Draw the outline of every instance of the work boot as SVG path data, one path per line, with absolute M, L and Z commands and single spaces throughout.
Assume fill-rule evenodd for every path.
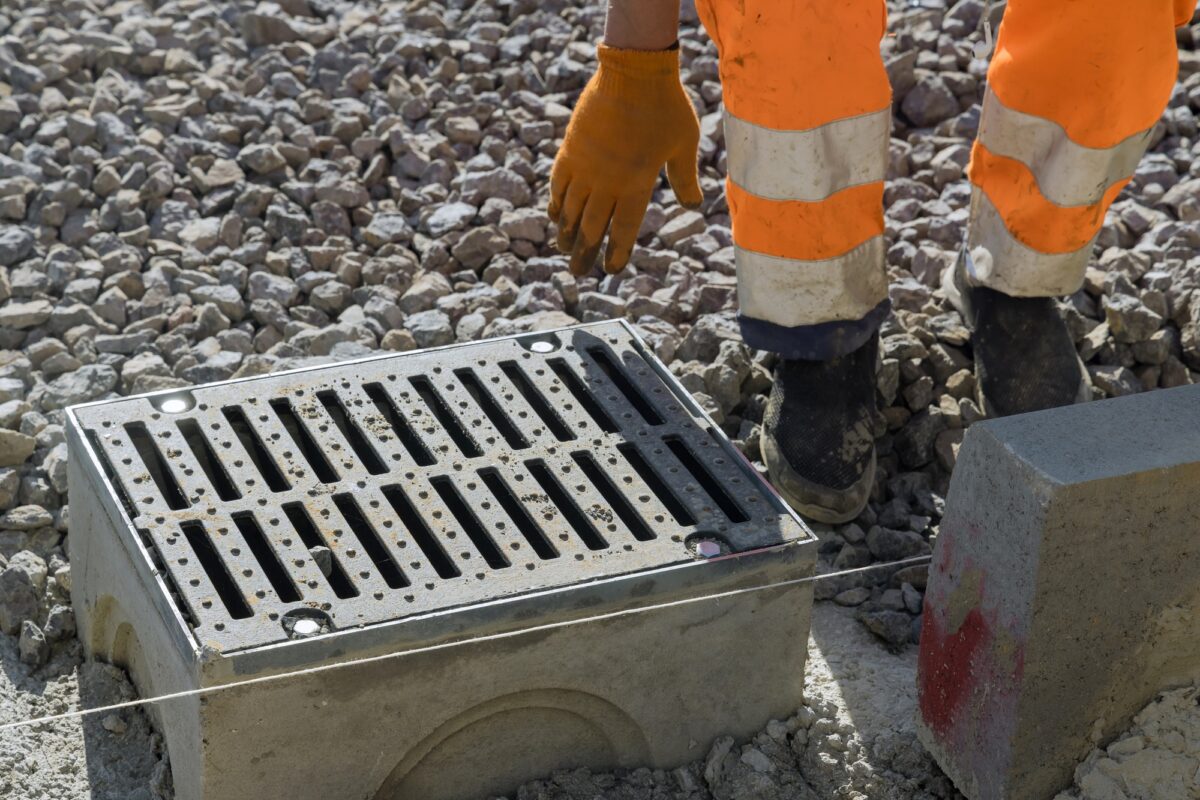
M 873 428 L 876 414 L 876 366 L 878 336 L 848 355 L 825 361 L 779 360 L 774 372 L 774 383 L 764 417 L 760 446 L 772 483 L 797 512 L 810 519 L 829 524 L 850 521 L 861 512 L 873 487 L 876 462 Z
M 1077 353 L 1071 335 L 1052 297 L 1016 297 L 973 283 L 968 264 L 970 257 L 964 248 L 956 262 L 943 273 L 942 289 L 972 330 L 972 347 L 974 352 L 977 400 L 985 414 L 994 417 L 1035 411 L 1082 402 L 1091 398 L 1091 383 Z

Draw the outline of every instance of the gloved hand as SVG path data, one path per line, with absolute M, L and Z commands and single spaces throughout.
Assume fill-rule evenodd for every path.
M 703 199 L 698 180 L 697 164 L 699 129 L 696 113 L 680 82 L 678 48 L 662 51 L 619 50 L 602 44 L 598 46 L 599 68 L 579 99 L 553 167 L 548 215 L 558 225 L 558 249 L 570 255 L 570 271 L 579 277 L 591 271 L 611 221 L 603 268 L 609 273 L 620 272 L 627 263 L 661 168 L 666 164 L 668 178 L 680 204 L 696 209 Z

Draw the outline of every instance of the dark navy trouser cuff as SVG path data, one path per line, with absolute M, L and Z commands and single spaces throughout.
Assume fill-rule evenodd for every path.
M 738 318 L 743 339 L 748 346 L 774 352 L 783 358 L 822 361 L 845 355 L 864 345 L 879 328 L 891 309 L 890 299 L 885 299 L 859 320 L 841 320 L 802 326 L 785 326 L 740 314 Z

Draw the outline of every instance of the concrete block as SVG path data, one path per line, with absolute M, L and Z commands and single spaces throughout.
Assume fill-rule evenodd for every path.
M 1197 500 L 1200 496 L 1200 385 L 977 423 L 970 428 L 960 452 L 934 554 L 925 602 L 918 682 L 921 738 L 959 789 L 972 800 L 1042 800 L 1070 784 L 1074 767 L 1093 749 L 1126 728 L 1133 714 L 1165 687 L 1187 683 L 1200 675 L 1200 548 Z
M 166 738 L 178 800 L 227 800 L 238 797 L 457 800 L 507 793 L 523 782 L 560 768 L 672 767 L 698 757 L 722 734 L 750 735 L 772 718 L 786 718 L 801 704 L 812 585 L 806 583 L 711 600 L 704 596 L 812 575 L 816 541 L 624 323 L 604 323 L 79 406 L 69 410 L 72 588 L 82 641 L 91 656 L 127 666 L 144 697 L 353 662 L 357 663 L 153 704 L 150 712 Z

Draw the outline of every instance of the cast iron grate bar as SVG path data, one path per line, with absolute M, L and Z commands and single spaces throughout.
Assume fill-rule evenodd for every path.
M 207 438 L 203 433 L 198 423 L 193 419 L 184 419 L 176 423 L 183 437 L 220 499 L 227 501 L 240 499 L 241 493 L 233 483 L 225 469 L 224 465 L 213 450 Z
M 204 571 L 213 585 L 229 616 L 234 619 L 246 619 L 254 614 L 233 579 L 226 565 L 213 545 L 206 529 L 200 522 L 183 522 L 180 527 L 188 543 Z
M 662 477 L 644 457 L 635 445 L 628 443 L 617 444 L 617 450 L 621 454 L 668 511 L 679 525 L 686 527 L 695 526 L 697 520 L 688 508 L 667 484 Z
M 664 441 L 675 456 L 684 466 L 697 482 L 719 507 L 728 519 L 735 523 L 746 522 L 749 518 L 732 497 L 704 466 L 687 445 L 678 436 L 664 437 Z
M 222 413 L 231 427 L 269 488 L 274 492 L 287 491 L 290 487 L 289 483 L 259 437 L 241 408 L 234 406 L 222 407 Z
M 508 567 L 510 563 L 487 533 L 478 519 L 465 502 L 452 482 L 447 476 L 434 477 L 431 482 L 434 488 L 489 567 L 496 569 Z
M 661 425 L 665 420 L 634 384 L 621 365 L 617 364 L 606 347 L 589 347 L 588 352 L 607 377 L 611 381 L 649 425 Z
M 349 444 L 351 448 L 370 474 L 381 474 L 387 472 L 387 466 L 363 433 L 357 423 L 351 418 L 340 397 L 333 391 L 325 390 L 317 393 L 317 398 Z
M 500 368 L 513 384 L 550 431 L 560 441 L 567 441 L 575 439 L 575 435 L 549 403 L 543 394 L 535 388 L 518 364 L 512 360 L 499 363 Z
M 638 541 L 648 541 L 655 538 L 655 535 L 641 515 L 636 511 L 623 494 L 596 462 L 589 452 L 577 451 L 571 456 Z
M 618 432 L 619 428 L 603 408 L 580 378 L 571 370 L 564 360 L 555 358 L 547 361 L 551 369 L 598 426 L 606 433 Z
M 103 447 L 99 437 L 94 430 L 86 429 L 85 434 L 94 452 L 99 460 L 101 468 L 110 484 L 117 493 L 118 499 L 131 520 L 137 517 L 140 512 L 131 499 Z
M 297 602 L 302 599 L 300 592 L 270 543 L 251 513 L 244 512 L 233 515 L 233 520 L 247 545 L 278 597 L 284 602 Z
M 188 508 L 190 504 L 171 470 L 144 423 L 135 422 L 126 424 L 124 427 L 149 474 L 170 509 L 177 510 Z
M 325 454 L 294 410 L 289 400 L 281 397 L 270 401 L 270 405 L 321 483 L 333 483 L 338 481 L 338 476 Z
M 587 547 L 592 550 L 600 550 L 609 547 L 607 542 L 559 482 L 544 462 L 540 460 L 525 461 L 525 466 L 543 490 Z
M 495 399 L 482 384 L 471 369 L 461 369 L 454 372 L 457 377 L 494 426 L 502 435 L 511 448 L 519 450 L 527 448 L 529 443 L 498 404 Z
M 287 518 L 305 546 L 310 551 L 320 547 L 330 550 L 330 566 L 328 574 L 321 571 L 338 599 L 345 599 L 358 596 L 359 592 L 347 575 L 336 552 L 329 548 L 329 544 L 317 528 L 301 503 L 287 503 L 282 507 Z
M 429 466 L 435 464 L 436 460 L 419 436 L 397 408 L 392 399 L 380 383 L 367 383 L 362 387 L 366 393 L 414 461 L 419 466 Z
M 394 589 L 408 586 L 409 582 L 400 568 L 389 554 L 384 544 L 361 510 L 356 500 L 350 494 L 339 494 L 333 496 L 332 500 L 347 523 L 351 531 L 375 566 L 387 586 Z
M 481 479 L 537 555 L 544 560 L 552 559 L 558 557 L 559 553 L 529 514 L 527 509 L 515 496 L 506 482 L 495 468 L 489 468 L 478 471 Z
M 464 455 L 471 458 L 481 456 L 483 452 L 428 379 L 424 376 L 410 377 L 410 382 L 443 428 L 454 441 Z
M 454 578 L 461 574 L 421 515 L 412 504 L 407 495 L 399 486 L 388 486 L 381 490 L 402 523 L 416 542 L 439 577 L 444 578 Z
M 184 593 L 180 589 L 173 570 L 167 568 L 160 553 L 154 543 L 154 538 L 150 530 L 141 527 L 135 529 L 151 559 L 152 563 L 166 585 L 168 593 L 175 602 L 176 607 L 181 613 L 189 627 L 194 629 L 200 626 L 191 603 L 186 601 Z

